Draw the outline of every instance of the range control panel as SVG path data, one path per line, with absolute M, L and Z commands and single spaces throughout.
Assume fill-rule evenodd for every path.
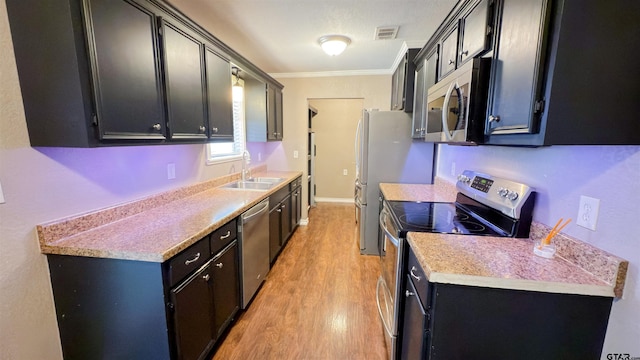
M 503 213 L 514 218 L 518 218 L 522 206 L 534 189 L 525 184 L 520 183 L 506 179 L 497 177 L 468 170 L 465 170 L 458 178 L 456 186 L 459 191 L 465 195 L 495 209 L 499 210 Z
M 474 176 L 473 181 L 470 186 L 473 188 L 481 191 L 487 193 L 491 187 L 494 181 L 480 176 Z

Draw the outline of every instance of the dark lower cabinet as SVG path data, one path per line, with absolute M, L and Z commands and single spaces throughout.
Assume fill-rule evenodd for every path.
M 407 260 L 407 266 L 404 270 L 406 280 L 404 284 L 399 338 L 401 359 L 586 359 L 600 359 L 613 298 L 608 297 L 526 291 L 429 282 L 410 248 Z
M 270 262 L 273 264 L 277 256 L 297 227 L 301 217 L 302 197 L 301 190 L 302 178 L 298 177 L 286 186 L 282 188 L 270 196 L 270 211 L 269 215 L 270 227 L 269 231 L 270 235 Z
M 190 359 L 204 359 L 208 357 L 216 342 L 232 322 L 240 307 L 239 259 L 235 219 L 163 263 L 60 255 L 48 255 L 49 267 L 64 359 Z
M 426 357 L 425 348 L 427 345 L 428 323 L 427 313 L 420 301 L 414 285 L 407 274 L 405 284 L 405 301 L 402 332 L 403 336 L 400 348 L 400 359 L 422 359 Z
M 214 325 L 213 334 L 215 338 L 219 338 L 233 319 L 240 307 L 240 300 L 239 257 L 237 240 L 235 241 L 214 257 L 211 264 L 212 268 L 213 288 L 214 318 Z
M 185 360 L 190 359 L 202 359 L 213 346 L 216 338 L 212 324 L 214 302 L 213 301 L 213 284 L 211 262 L 210 262 L 170 292 L 170 305 L 173 315 L 177 359 Z

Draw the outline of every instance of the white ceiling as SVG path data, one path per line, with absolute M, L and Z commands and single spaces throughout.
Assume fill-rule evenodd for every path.
M 421 48 L 454 6 L 458 0 L 241 0 L 168 0 L 173 5 L 225 43 L 266 72 L 274 76 L 319 76 L 331 74 L 390 74 L 401 50 L 407 48 Z M 323 53 L 317 41 L 319 37 L 330 34 L 341 34 L 350 37 L 352 42 L 342 55 L 331 57 Z M 376 26 L 400 26 L 396 40 L 374 40 Z

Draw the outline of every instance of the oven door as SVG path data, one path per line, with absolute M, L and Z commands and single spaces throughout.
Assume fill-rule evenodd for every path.
M 396 359 L 396 343 L 398 332 L 399 304 L 398 302 L 400 289 L 400 278 L 404 240 L 395 236 L 397 232 L 396 228 L 390 216 L 386 203 L 380 213 L 379 222 L 379 231 L 381 236 L 382 246 L 380 258 L 382 273 L 377 282 L 376 295 L 378 310 L 385 332 L 385 338 L 390 360 Z

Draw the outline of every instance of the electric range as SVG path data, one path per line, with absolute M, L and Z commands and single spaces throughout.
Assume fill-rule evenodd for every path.
M 535 198 L 535 193 L 534 189 L 524 184 L 496 177 L 467 170 L 460 175 L 456 184 L 458 192 L 455 202 L 385 201 L 384 208 L 393 222 L 392 227 L 398 237 L 405 238 L 407 232 L 424 232 L 469 235 L 511 237 L 528 238 Z
M 380 252 L 381 272 L 376 289 L 376 300 L 380 317 L 385 330 L 385 341 L 389 350 L 391 360 L 396 359 L 399 324 L 400 299 L 403 279 L 401 280 L 407 232 L 423 232 L 468 235 L 511 237 L 528 237 L 531 223 L 535 194 L 534 190 L 527 185 L 489 175 L 466 170 L 458 178 L 456 185 L 458 192 L 455 203 L 437 202 L 383 201 L 379 219 L 378 243 Z

